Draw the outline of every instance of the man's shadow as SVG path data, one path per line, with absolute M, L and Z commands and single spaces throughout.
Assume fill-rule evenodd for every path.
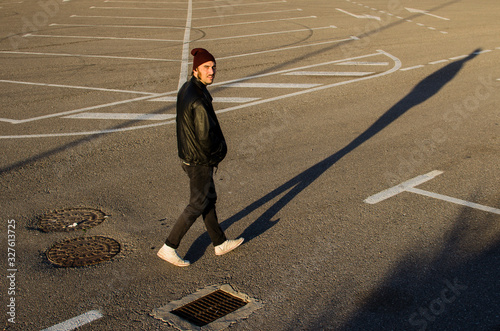
M 221 227 L 225 229 L 267 203 L 283 194 L 285 194 L 242 232 L 241 236 L 247 242 L 265 232 L 278 223 L 279 219 L 272 221 L 273 217 L 292 200 L 320 176 L 346 155 L 381 131 L 412 108 L 426 101 L 436 94 L 457 75 L 467 61 L 471 60 L 478 55 L 481 49 L 477 49 L 466 57 L 451 63 L 431 74 L 416 85 L 414 89 L 387 111 L 383 115 L 361 134 L 344 147 L 330 156 L 309 168 L 238 212 L 221 223 Z M 209 234 L 205 233 L 195 240 L 185 257 L 192 261 L 197 261 L 203 254 L 210 243 Z

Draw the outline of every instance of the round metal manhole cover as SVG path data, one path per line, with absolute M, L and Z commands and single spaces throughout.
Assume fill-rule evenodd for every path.
M 78 267 L 97 264 L 107 261 L 111 259 L 120 252 L 120 244 L 115 240 L 107 237 L 97 236 L 91 237 L 80 237 L 66 240 L 56 244 L 49 249 L 46 255 L 50 262 L 59 266 L 66 267 Z
M 99 210 L 88 208 L 71 208 L 69 209 L 65 209 L 53 211 L 39 217 L 38 224 L 39 229 L 45 232 L 61 232 L 87 229 L 95 226 L 103 222 L 107 218 L 106 214 Z

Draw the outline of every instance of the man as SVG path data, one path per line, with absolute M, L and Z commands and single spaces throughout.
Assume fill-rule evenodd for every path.
M 190 262 L 179 257 L 176 251 L 183 237 L 198 217 L 202 216 L 208 233 L 215 248 L 215 255 L 221 255 L 227 253 L 242 244 L 244 239 L 227 240 L 224 233 L 219 224 L 215 208 L 217 197 L 213 177 L 214 168 L 223 160 L 227 152 L 227 146 L 221 129 L 212 105 L 212 98 L 206 87 L 213 83 L 216 71 L 216 60 L 206 49 L 197 48 L 190 51 L 193 56 L 193 75 L 180 89 L 177 96 L 177 132 L 178 154 L 182 161 L 182 167 L 189 177 L 190 183 L 190 202 L 176 222 L 164 244 L 157 254 L 160 258 L 177 266 L 183 267 L 188 266 Z

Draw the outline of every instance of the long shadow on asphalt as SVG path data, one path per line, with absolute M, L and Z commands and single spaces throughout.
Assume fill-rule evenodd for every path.
M 367 294 L 360 306 L 346 322 L 339 326 L 341 317 L 337 315 L 345 298 L 335 298 L 322 307 L 324 313 L 311 320 L 307 315 L 298 316 L 296 321 L 292 321 L 289 330 L 305 329 L 312 330 L 326 329 L 343 331 L 358 330 L 385 330 L 402 331 L 419 330 L 454 331 L 460 330 L 489 331 L 500 331 L 499 299 L 500 295 L 500 241 L 498 237 L 498 216 L 464 207 L 461 213 L 444 237 L 441 244 L 423 242 L 424 247 L 413 247 L 401 258 L 372 292 Z M 364 294 L 357 294 L 356 302 Z M 331 295 L 335 297 L 335 288 Z
M 367 129 L 347 145 L 340 150 L 296 176 L 221 223 L 222 228 L 227 228 L 262 206 L 283 194 L 285 194 L 250 225 L 241 235 L 247 242 L 267 231 L 279 222 L 279 220 L 272 220 L 277 213 L 299 194 L 338 161 L 365 142 L 384 129 L 412 108 L 426 101 L 437 93 L 458 74 L 466 62 L 471 60 L 480 52 L 479 48 L 465 58 L 451 63 L 431 74 L 416 85 L 414 89 L 387 111 Z M 191 261 L 195 261 L 200 258 L 210 241 L 206 232 L 194 242 L 185 256 Z

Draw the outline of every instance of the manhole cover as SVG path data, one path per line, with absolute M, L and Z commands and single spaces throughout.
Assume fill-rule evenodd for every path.
M 92 237 L 82 237 L 66 240 L 56 244 L 48 250 L 47 255 L 48 260 L 54 264 L 64 267 L 77 267 L 97 264 L 103 262 L 108 261 L 120 252 L 120 244 L 113 239 L 100 236 L 94 236 Z
M 246 305 L 247 302 L 222 290 L 218 290 L 211 293 L 172 311 L 172 313 L 192 323 L 197 326 L 201 327 L 210 323 Z
M 80 230 L 91 228 L 103 222 L 107 216 L 102 211 L 89 208 L 72 208 L 68 209 L 64 209 L 51 212 L 39 217 L 38 224 L 39 229 L 45 232 L 59 232 L 70 231 L 79 229 Z

